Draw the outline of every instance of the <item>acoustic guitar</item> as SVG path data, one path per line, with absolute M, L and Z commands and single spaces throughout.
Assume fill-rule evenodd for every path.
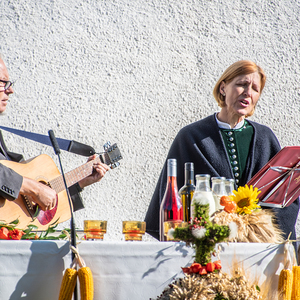
M 58 196 L 58 201 L 53 209 L 46 211 L 42 211 L 29 197 L 20 195 L 16 200 L 10 201 L 0 197 L 0 220 L 8 223 L 18 219 L 19 221 L 18 228 L 24 229 L 30 224 L 36 225 L 39 230 L 46 230 L 52 223 L 56 221 L 60 223 L 70 219 L 71 215 L 68 198 L 63 178 L 58 169 L 55 163 L 50 156 L 44 154 L 20 163 L 1 159 L 0 163 L 12 169 L 16 172 L 25 177 L 31 178 L 48 186 L 55 190 Z M 90 161 L 65 174 L 66 184 L 69 187 L 80 181 L 82 179 L 92 174 L 94 161 Z M 117 167 L 122 156 L 117 145 L 113 144 L 112 146 L 107 146 L 104 153 L 99 155 L 95 160 L 106 164 L 113 168 Z

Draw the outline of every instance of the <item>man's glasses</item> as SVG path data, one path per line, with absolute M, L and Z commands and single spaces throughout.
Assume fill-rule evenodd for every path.
M 4 88 L 4 91 L 8 90 L 14 83 L 10 81 L 0 80 L 0 82 L 4 83 L 4 86 L 0 86 L 0 88 Z

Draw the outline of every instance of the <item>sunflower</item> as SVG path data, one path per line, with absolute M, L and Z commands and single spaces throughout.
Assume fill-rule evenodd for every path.
M 249 189 L 248 185 L 247 184 L 243 187 L 239 187 L 237 191 L 233 191 L 234 195 L 230 196 L 231 200 L 235 202 L 237 204 L 237 208 L 236 213 L 241 214 L 250 214 L 255 210 L 259 210 L 261 206 L 257 205 L 257 204 L 259 200 L 257 197 L 260 192 L 257 188 L 253 188 L 252 184 Z

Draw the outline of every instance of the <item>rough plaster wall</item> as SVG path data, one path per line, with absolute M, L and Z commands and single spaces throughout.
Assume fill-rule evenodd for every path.
M 226 67 L 239 59 L 252 59 L 263 67 L 268 77 L 267 83 L 253 119 L 271 127 L 283 146 L 299 144 L 299 117 L 300 75 L 299 64 L 300 1 L 240 0 L 176 0 L 124 0 L 96 1 L 63 0 L 18 1 L 0 0 L 1 40 L 0 50 L 9 69 L 12 80 L 17 80 L 6 114 L 0 117 L 1 125 L 45 134 L 52 128 L 57 137 L 73 139 L 92 146 L 99 151 L 107 140 L 118 143 L 124 157 L 120 167 L 109 172 L 100 183 L 85 189 L 83 193 L 86 209 L 75 213 L 77 227 L 82 228 L 83 219 L 108 219 L 108 232 L 106 239 L 121 239 L 121 221 L 127 219 L 143 219 L 167 152 L 174 137 L 181 127 L 219 110 L 212 95 L 213 86 Z M 4 132 L 8 147 L 28 158 L 44 153 L 50 154 L 58 165 L 53 149 Z M 61 157 L 66 172 L 85 162 L 85 158 L 64 152 Z M 69 226 L 68 222 L 62 225 Z

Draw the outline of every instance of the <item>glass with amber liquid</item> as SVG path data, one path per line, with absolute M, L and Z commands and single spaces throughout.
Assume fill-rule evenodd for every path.
M 168 159 L 167 164 L 167 185 L 165 193 L 160 206 L 160 221 L 159 225 L 160 235 L 160 241 L 167 241 L 168 239 L 165 233 L 168 232 L 164 228 L 167 223 L 165 222 L 173 222 L 174 226 L 179 224 L 183 222 L 183 211 L 181 199 L 178 192 L 177 183 L 177 163 L 176 159 Z
M 125 241 L 140 241 L 142 240 L 142 236 L 145 234 L 146 228 L 146 222 L 140 221 L 123 221 L 122 224 L 122 231 L 125 236 Z
M 188 162 L 184 164 L 185 176 L 185 182 L 184 184 L 179 191 L 179 194 L 181 198 L 183 209 L 183 221 L 188 222 L 190 221 L 191 215 L 191 203 L 195 189 L 194 180 L 194 165 L 192 162 Z
M 165 222 L 164 223 L 164 235 L 166 239 L 166 241 L 180 241 L 176 239 L 175 239 L 169 234 L 169 230 L 171 229 L 187 227 L 188 226 L 188 222 L 176 221 L 167 221 Z
M 85 239 L 88 240 L 103 240 L 104 234 L 106 233 L 107 225 L 107 221 L 93 220 L 84 220 L 84 229 Z

